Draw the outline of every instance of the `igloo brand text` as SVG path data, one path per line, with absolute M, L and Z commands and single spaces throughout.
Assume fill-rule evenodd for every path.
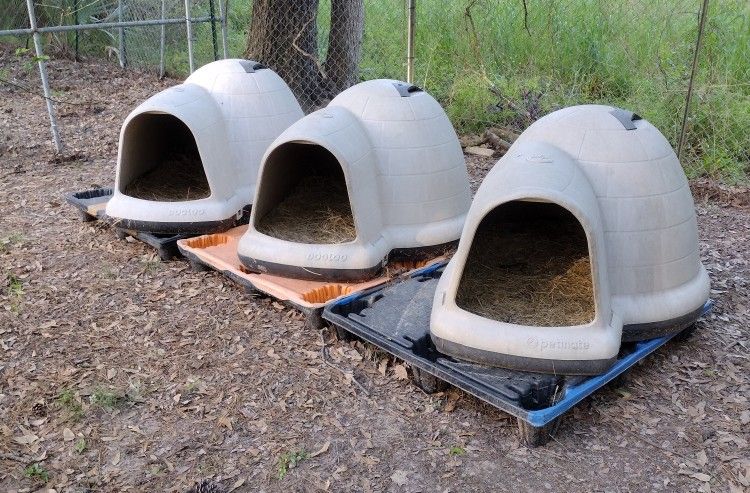
M 195 217 L 202 216 L 206 214 L 206 210 L 204 209 L 176 208 L 178 209 L 169 209 L 169 216 L 174 216 L 183 217 L 190 216 Z
M 348 256 L 345 254 L 335 254 L 315 253 L 311 253 L 307 255 L 307 260 L 312 260 L 319 261 L 321 260 L 333 262 L 343 262 L 347 260 Z

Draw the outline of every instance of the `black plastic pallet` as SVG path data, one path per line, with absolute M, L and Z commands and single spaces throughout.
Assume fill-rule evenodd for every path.
M 437 351 L 430 338 L 429 323 L 433 296 L 445 263 L 423 269 L 402 282 L 376 288 L 337 300 L 325 308 L 323 318 L 333 324 L 339 336 L 346 338 L 349 333 L 377 346 L 411 365 L 413 382 L 427 392 L 439 391 L 451 384 L 516 417 L 522 441 L 531 447 L 546 444 L 556 430 L 562 415 L 576 404 L 609 382 L 617 378 L 639 361 L 671 339 L 677 334 L 636 343 L 623 343 L 618 359 L 605 374 L 592 377 L 542 374 L 486 366 L 458 360 Z M 693 325 L 678 333 L 686 336 L 692 333 Z M 710 309 L 710 303 L 706 304 L 703 314 Z
M 130 236 L 146 244 L 155 249 L 160 259 L 166 261 L 181 255 L 177 246 L 177 240 L 197 236 L 189 234 L 161 234 L 136 231 L 117 227 L 117 224 L 107 219 L 104 213 L 107 203 L 113 195 L 113 190 L 109 188 L 98 188 L 66 194 L 65 198 L 67 202 L 75 207 L 82 222 L 87 222 L 99 220 L 111 226 L 119 239 L 124 239 Z

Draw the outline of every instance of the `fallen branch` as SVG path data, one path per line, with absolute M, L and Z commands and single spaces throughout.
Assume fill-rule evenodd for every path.
M 369 397 L 372 394 L 354 377 L 353 372 L 347 372 L 341 368 L 336 365 L 332 362 L 328 353 L 328 346 L 326 342 L 323 334 L 326 329 L 320 331 L 321 342 L 322 344 L 321 353 L 324 363 L 328 366 L 342 373 L 346 377 L 350 375 L 351 380 L 355 383 L 364 394 Z
M 494 133 L 491 129 L 487 129 L 484 134 L 484 136 L 489 143 L 497 150 L 505 152 L 510 148 L 511 144 Z
M 31 460 L 24 459 L 23 457 L 14 454 L 8 453 L 0 453 L 0 460 L 10 460 L 25 464 L 31 462 Z
M 295 37 L 292 43 L 292 47 L 301 54 L 306 57 L 313 61 L 324 80 L 328 80 L 328 77 L 325 71 L 323 66 L 320 62 L 317 57 L 305 51 L 297 45 L 297 41 L 307 28 L 311 22 L 316 20 L 316 16 L 314 14 L 302 27 Z

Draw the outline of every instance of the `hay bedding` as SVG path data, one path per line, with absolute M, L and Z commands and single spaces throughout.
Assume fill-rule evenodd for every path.
M 261 233 L 284 240 L 301 243 L 320 244 L 332 244 L 352 241 L 357 237 L 346 185 L 343 179 L 333 179 L 329 176 L 305 176 L 280 203 L 258 222 L 256 227 Z
M 529 225 L 498 228 L 477 231 L 457 293 L 456 302 L 463 309 L 490 319 L 521 325 L 540 326 L 570 326 L 590 323 L 596 314 L 588 250 L 585 235 L 578 224 L 552 223 L 544 221 Z
M 202 199 L 210 196 L 211 192 L 200 157 L 183 154 L 175 154 L 140 176 L 127 185 L 125 189 L 125 194 L 132 197 L 153 201 L 172 202 Z

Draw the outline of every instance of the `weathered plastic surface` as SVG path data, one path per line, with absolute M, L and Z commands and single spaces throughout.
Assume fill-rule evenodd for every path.
M 576 366 L 577 362 L 605 362 L 617 354 L 620 342 L 651 338 L 673 332 L 678 322 L 684 326 L 694 322 L 709 296 L 709 278 L 699 259 L 696 222 L 692 197 L 683 171 L 669 143 L 654 126 L 630 112 L 606 106 L 587 105 L 563 109 L 542 118 L 526 130 L 486 177 L 473 201 L 457 251 L 437 288 L 431 321 L 434 340 L 453 355 L 475 353 L 494 356 L 499 360 L 536 363 L 538 368 L 548 364 Z M 459 308 L 454 302 L 476 230 L 484 217 L 497 207 L 512 201 L 537 201 L 554 203 L 566 209 L 576 217 L 587 234 L 596 309 L 595 319 L 589 324 L 567 327 L 537 327 L 521 326 L 488 319 Z
M 113 188 L 99 188 L 69 193 L 65 195 L 66 202 L 72 205 L 79 210 L 80 216 L 83 221 L 98 219 L 102 218 L 107 204 L 113 194 Z
M 249 60 L 230 59 L 213 62 L 198 69 L 182 84 L 167 89 L 146 100 L 126 118 L 121 131 L 115 192 L 107 207 L 106 214 L 135 229 L 163 232 L 212 232 L 227 229 L 240 217 L 244 208 L 251 203 L 261 157 L 270 143 L 288 126 L 303 116 L 303 112 L 287 85 L 275 72 Z M 195 140 L 212 194 L 206 198 L 173 202 L 152 201 L 128 196 L 123 193 L 124 186 L 150 166 L 140 159 L 142 147 L 158 137 L 142 126 L 138 117 L 145 114 L 165 114 L 174 116 L 187 126 Z
M 458 240 L 470 201 L 468 174 L 458 138 L 442 108 L 429 94 L 405 83 L 391 80 L 374 80 L 361 83 L 341 93 L 325 108 L 308 115 L 291 126 L 272 143 L 263 159 L 250 228 L 239 244 L 240 257 L 248 260 L 248 267 L 264 263 L 271 273 L 278 265 L 298 267 L 302 275 L 306 269 L 318 272 L 363 271 L 374 270 L 395 249 L 422 248 Z M 323 147 L 335 157 L 344 174 L 356 230 L 356 240 L 339 244 L 314 244 L 289 242 L 260 233 L 254 228 L 279 200 L 280 190 L 286 186 L 287 177 L 273 171 L 281 165 L 289 166 L 288 149 L 300 143 L 308 144 L 311 149 Z M 305 166 L 305 160 L 297 157 L 300 166 Z
M 445 258 L 438 258 L 415 264 L 402 264 L 390 265 L 385 275 L 364 282 L 342 283 L 338 282 L 316 281 L 289 278 L 267 274 L 249 273 L 237 256 L 237 246 L 240 238 L 246 231 L 248 226 L 244 225 L 229 230 L 224 233 L 205 235 L 178 241 L 177 245 L 183 255 L 189 259 L 195 269 L 208 268 L 219 272 L 251 291 L 259 291 L 289 304 L 310 316 L 317 316 L 318 320 L 324 306 L 333 300 L 388 282 L 394 276 L 430 264 L 441 262 Z
M 635 364 L 666 343 L 675 334 L 643 342 L 624 344 L 616 360 L 606 373 L 592 377 L 534 373 L 493 367 L 462 361 L 440 353 L 432 343 L 429 331 L 430 313 L 435 290 L 444 265 L 436 265 L 414 272 L 410 278 L 401 282 L 378 287 L 333 301 L 324 310 L 323 319 L 375 345 L 408 363 L 420 372 L 426 372 L 469 393 L 525 422 L 539 433 L 579 402 L 626 371 Z M 706 304 L 704 312 L 711 306 Z
M 122 229 L 107 218 L 104 212 L 108 201 L 112 198 L 113 192 L 112 188 L 99 188 L 66 194 L 65 199 L 79 211 L 79 216 L 82 221 L 100 220 L 112 226 L 116 231 L 118 237 L 123 238 L 130 236 L 154 248 L 160 258 L 165 261 L 179 255 L 177 241 L 181 239 L 190 238 L 192 235 L 182 234 L 158 234 Z
M 634 129 L 629 130 L 621 122 L 623 110 L 607 106 L 585 105 L 559 110 L 537 121 L 522 134 L 517 143 L 544 141 L 566 152 L 576 161 L 588 180 L 598 200 L 602 215 L 612 309 L 622 320 L 626 328 L 632 325 L 670 320 L 699 309 L 709 297 L 709 279 L 699 257 L 696 220 L 693 200 L 686 177 L 674 151 L 660 131 L 647 121 L 627 111 Z

